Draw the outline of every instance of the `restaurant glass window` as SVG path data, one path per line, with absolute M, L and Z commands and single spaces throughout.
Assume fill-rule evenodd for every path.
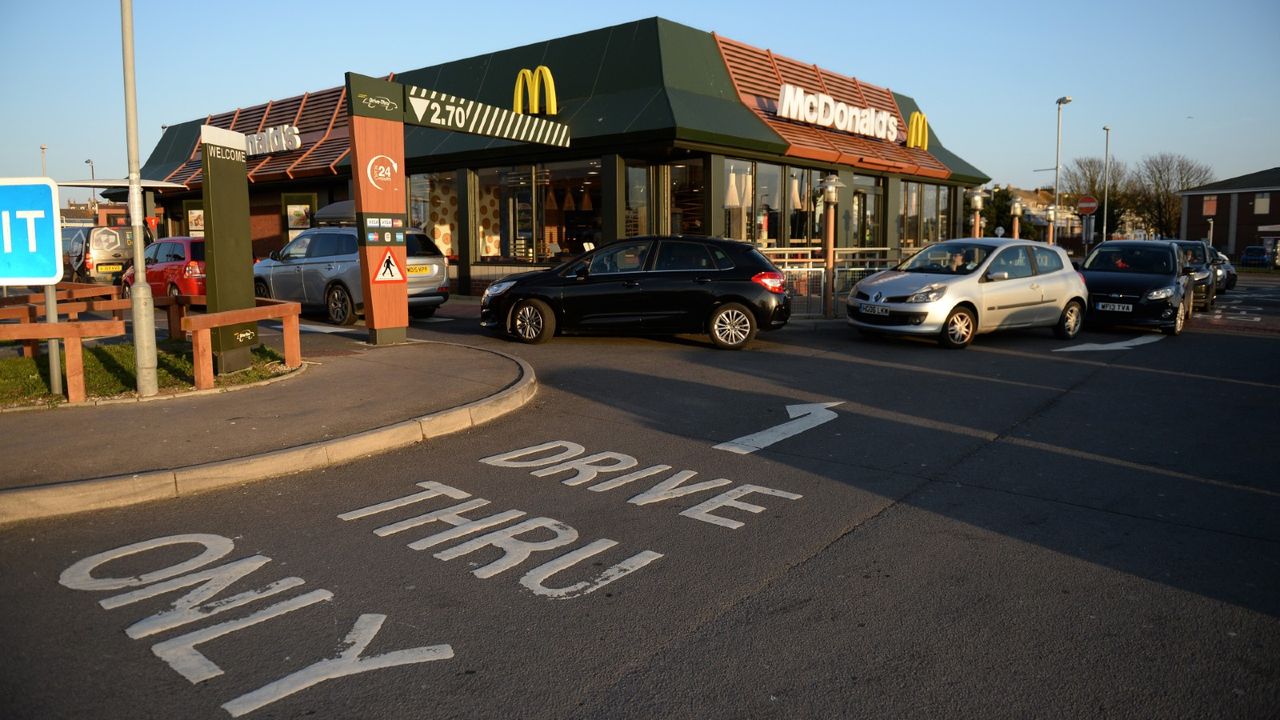
M 821 246 L 822 201 L 820 185 L 824 175 L 823 171 L 799 168 L 787 168 L 787 201 L 786 205 L 789 216 L 788 246 Z
M 920 210 L 920 183 L 902 181 L 903 187 L 901 206 L 899 210 L 899 221 L 901 228 L 901 246 L 905 248 L 914 248 L 919 246 L 921 237 L 919 228 Z
M 752 239 L 760 246 L 772 247 L 777 245 L 780 229 L 782 199 L 781 195 L 782 183 L 782 171 L 780 166 L 766 163 L 757 163 L 753 174 L 755 191 L 754 202 L 754 219 Z
M 884 195 L 885 179 L 867 176 L 855 176 L 853 186 L 855 205 L 858 211 L 855 217 L 859 224 L 855 230 L 856 244 L 861 247 L 883 247 L 885 242 L 881 235 L 882 215 L 882 199 Z
M 937 185 L 921 184 L 921 239 L 923 243 L 934 243 L 940 240 L 938 212 L 938 193 L 940 189 Z
M 1203 214 L 1207 216 L 1216 215 L 1217 209 L 1217 195 L 1207 195 L 1203 197 Z
M 637 161 L 627 161 L 625 165 L 625 200 L 623 237 L 634 237 L 650 234 L 650 209 L 651 205 L 650 176 L 648 164 Z
M 1260 192 L 1255 194 L 1254 205 L 1254 214 L 1258 214 L 1265 215 L 1270 214 L 1270 192 Z
M 669 166 L 670 178 L 670 196 L 668 205 L 671 210 L 670 228 L 672 233 L 688 235 L 707 235 L 703 220 L 705 211 L 705 184 L 702 161 L 695 159 L 689 162 L 674 163 Z
M 459 199 L 456 187 L 456 176 L 452 171 L 443 173 L 415 174 L 410 176 L 409 222 L 412 226 L 422 229 L 445 255 L 456 257 L 457 253 L 453 242 L 457 236 Z
M 725 189 L 724 208 L 725 216 L 724 227 L 725 238 L 747 240 L 751 239 L 751 223 L 754 203 L 753 162 L 739 159 L 726 158 L 724 162 L 724 185 Z
M 567 162 L 543 164 L 538 174 L 540 206 L 542 215 L 541 241 L 537 247 L 538 261 L 580 253 L 601 243 L 600 160 L 581 160 Z
M 954 234 L 951 225 L 951 205 L 953 197 L 954 188 L 947 186 L 938 186 L 938 217 L 939 239 L 942 240 L 951 239 Z

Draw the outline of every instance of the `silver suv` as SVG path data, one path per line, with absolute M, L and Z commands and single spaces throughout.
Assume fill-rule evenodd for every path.
M 271 253 L 270 258 L 254 265 L 254 295 L 298 302 L 309 307 L 323 307 L 330 322 L 339 325 L 352 325 L 363 308 L 361 276 L 356 229 L 352 227 L 317 227 L 302 232 L 282 249 Z M 449 297 L 448 260 L 426 234 L 412 230 L 406 234 L 408 303 L 410 316 L 417 318 L 430 317 Z

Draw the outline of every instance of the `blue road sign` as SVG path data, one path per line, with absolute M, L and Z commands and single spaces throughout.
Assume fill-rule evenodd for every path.
M 63 276 L 58 186 L 50 178 L 0 178 L 0 285 L 50 285 L 58 283 Z

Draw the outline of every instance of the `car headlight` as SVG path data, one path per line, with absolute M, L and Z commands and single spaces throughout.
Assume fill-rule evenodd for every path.
M 1158 300 L 1171 298 L 1174 294 L 1176 288 L 1169 286 L 1150 291 L 1146 295 L 1146 300 Z
M 515 281 L 501 281 L 490 284 L 484 291 L 483 296 L 485 298 L 495 297 L 503 293 L 515 285 Z
M 945 285 L 935 284 L 923 288 L 910 296 L 906 302 L 911 303 L 922 303 L 933 302 L 944 296 L 947 288 Z

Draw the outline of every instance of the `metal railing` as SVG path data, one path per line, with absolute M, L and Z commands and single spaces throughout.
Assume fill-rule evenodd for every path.
M 821 249 L 811 248 L 769 248 L 760 250 L 783 272 L 788 293 L 792 296 L 792 317 L 821 317 L 823 312 L 823 298 L 829 290 L 833 295 L 832 305 L 838 318 L 842 312 L 843 299 L 857 281 L 877 271 L 893 266 L 917 250 L 909 248 L 870 247 L 866 248 L 837 248 L 834 253 L 835 269 L 833 286 L 828 290 Z

